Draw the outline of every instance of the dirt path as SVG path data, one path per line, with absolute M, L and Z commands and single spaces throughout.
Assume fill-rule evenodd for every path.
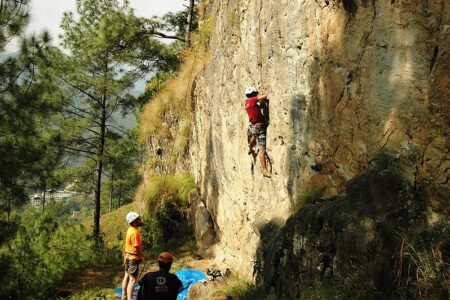
M 83 270 L 77 271 L 72 274 L 64 286 L 61 287 L 61 289 L 74 292 L 78 292 L 86 289 L 97 288 L 111 288 L 111 283 L 115 281 L 116 277 L 122 274 L 122 266 L 104 266 L 94 270 L 90 268 Z
M 59 297 L 72 297 L 68 299 L 82 300 L 87 299 L 119 299 L 115 293 L 114 288 L 120 286 L 123 276 L 123 267 L 120 265 L 114 266 L 105 266 L 94 269 L 89 269 L 73 272 L 64 285 L 60 287 L 60 292 L 55 299 Z M 192 252 L 183 248 L 181 248 L 174 252 L 175 259 L 171 271 L 175 272 L 180 269 L 196 269 L 206 273 L 207 269 L 216 267 L 213 260 L 196 257 Z M 155 260 L 142 263 L 140 274 L 144 274 L 159 269 Z

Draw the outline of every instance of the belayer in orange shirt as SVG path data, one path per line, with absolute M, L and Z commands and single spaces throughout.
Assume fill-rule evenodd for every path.
M 133 295 L 134 287 L 136 283 L 139 272 L 139 265 L 144 258 L 146 258 L 143 252 L 142 240 L 141 235 L 138 228 L 143 225 L 143 223 L 139 215 L 135 212 L 129 212 L 126 216 L 126 220 L 130 225 L 127 231 L 124 243 L 124 251 L 125 273 L 122 283 L 122 300 L 131 300 Z

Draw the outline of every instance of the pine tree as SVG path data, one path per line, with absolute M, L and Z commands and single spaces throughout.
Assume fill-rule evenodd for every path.
M 95 204 L 93 236 L 98 239 L 100 232 L 101 190 L 106 156 L 112 156 L 109 149 L 112 142 L 108 137 L 113 133 L 122 135 L 124 131 L 113 119 L 119 113 L 124 113 L 135 105 L 135 98 L 129 95 L 136 81 L 150 71 L 174 69 L 178 63 L 178 57 L 171 52 L 170 48 L 157 40 L 146 35 L 145 25 L 147 20 L 135 17 L 127 2 L 122 5 L 116 0 L 77 0 L 77 18 L 71 13 L 66 13 L 62 22 L 63 34 L 63 44 L 69 55 L 54 50 L 52 61 L 53 76 L 61 85 L 61 95 L 66 101 L 64 112 L 67 131 L 65 136 L 67 153 L 84 158 L 86 175 L 94 174 L 92 184 L 94 192 Z
M 7 219 L 9 220 L 12 208 L 25 202 L 27 198 L 26 190 L 32 180 L 42 175 L 43 159 L 51 150 L 45 145 L 55 137 L 51 135 L 47 131 L 51 116 L 58 106 L 58 100 L 48 96 L 53 87 L 51 83 L 39 71 L 41 66 L 45 64 L 50 38 L 48 33 L 44 32 L 38 36 L 23 37 L 23 32 L 29 18 L 27 0 L 1 0 L 0 5 L 0 158 L 0 203 L 2 210 L 7 212 Z M 5 53 L 5 47 L 14 39 L 19 41 L 19 50 L 15 53 Z M 54 156 L 52 162 L 58 161 Z M 44 167 L 49 171 L 49 166 Z
M 14 38 L 22 34 L 24 29 L 27 24 L 29 20 L 28 5 L 30 1 L 28 0 L 0 0 L 0 51 L 4 52 L 5 48 L 10 41 Z
M 107 170 L 108 180 L 104 185 L 106 190 L 109 191 L 109 195 L 103 197 L 103 203 L 105 203 L 103 211 L 107 211 L 111 212 L 113 208 L 117 208 L 124 204 L 131 202 L 134 196 L 134 191 L 140 181 L 140 177 L 138 171 L 138 167 L 141 163 L 143 151 L 137 142 L 137 131 L 133 129 L 122 135 L 117 135 L 108 137 L 115 143 L 112 143 L 110 153 L 112 155 L 107 156 L 105 168 Z
M 67 224 L 63 219 L 58 217 L 58 205 L 51 205 L 42 214 L 32 207 L 28 207 L 22 214 L 16 235 L 2 250 L 0 257 L 0 262 L 3 266 L 0 276 L 5 275 L 6 279 L 0 286 L 0 299 L 52 299 L 56 292 L 56 285 L 61 282 L 65 274 L 74 268 L 78 267 L 92 257 L 92 253 L 90 249 L 90 243 L 86 236 L 84 228 Z

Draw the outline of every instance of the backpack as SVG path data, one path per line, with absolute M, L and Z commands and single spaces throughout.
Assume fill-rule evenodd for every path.
M 259 108 L 261 112 L 263 118 L 263 122 L 266 127 L 268 127 L 270 123 L 270 118 L 269 103 L 269 99 L 264 100 L 266 101 L 261 101 L 260 104 Z

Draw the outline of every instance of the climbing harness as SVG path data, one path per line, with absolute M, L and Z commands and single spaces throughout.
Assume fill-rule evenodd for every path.
M 146 260 L 144 260 L 143 266 L 141 270 L 140 274 L 137 278 L 137 281 L 135 282 L 139 282 L 140 279 L 142 279 L 142 274 L 143 276 L 146 265 Z

